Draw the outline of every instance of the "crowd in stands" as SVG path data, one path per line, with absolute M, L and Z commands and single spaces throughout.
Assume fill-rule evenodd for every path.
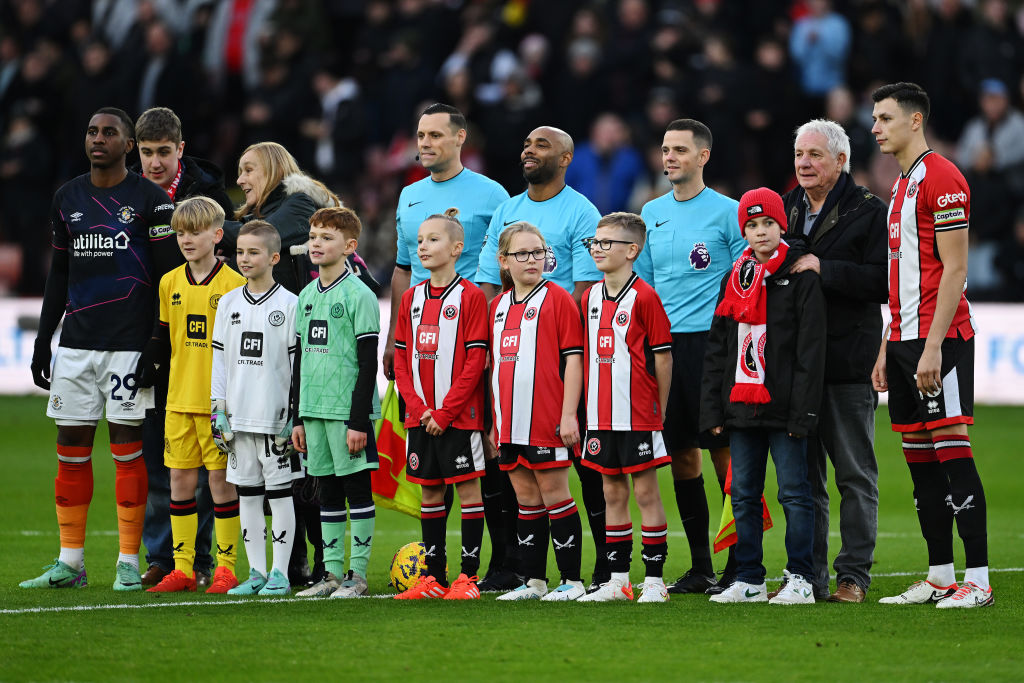
M 48 262 L 50 197 L 57 186 L 88 169 L 80 135 L 90 114 L 102 106 L 118 106 L 134 117 L 151 106 L 170 106 L 182 119 L 188 153 L 214 160 L 232 185 L 240 152 L 254 142 L 276 140 L 357 212 L 365 227 L 359 250 L 380 281 L 388 280 L 395 260 L 395 203 L 402 187 L 426 174 L 415 158 L 414 124 L 425 105 L 442 100 L 464 111 L 471 124 L 463 161 L 516 194 L 525 187 L 517 157 L 525 134 L 540 124 L 559 126 L 576 140 L 576 156 L 566 180 L 606 212 L 639 207 L 670 188 L 662 173 L 660 146 L 666 123 L 683 115 L 703 120 L 714 132 L 713 156 L 704 173 L 709 185 L 733 197 L 758 184 L 782 191 L 793 187 L 792 134 L 799 123 L 822 115 L 839 122 L 850 132 L 853 177 L 887 201 L 897 169 L 891 157 L 882 157 L 870 133 L 871 91 L 885 81 L 917 81 L 936 103 L 927 136 L 935 149 L 955 160 L 971 184 L 972 206 L 969 294 L 973 300 L 1022 301 L 1024 294 L 1024 8 L 1003 0 L 795 0 L 743 3 L 720 0 L 61 0 L 1 0 L 0 16 L 0 292 L 40 295 Z

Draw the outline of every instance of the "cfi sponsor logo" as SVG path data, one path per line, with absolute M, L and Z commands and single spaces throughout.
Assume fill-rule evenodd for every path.
M 123 205 L 117 210 L 116 215 L 118 221 L 123 224 L 130 224 L 135 218 L 135 213 L 134 208 L 129 205 Z
M 693 269 L 701 271 L 705 270 L 711 265 L 711 258 L 709 250 L 704 242 L 696 242 L 693 246 L 689 255 L 689 263 Z

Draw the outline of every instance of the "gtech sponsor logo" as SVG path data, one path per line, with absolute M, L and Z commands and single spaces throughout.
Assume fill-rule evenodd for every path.
M 965 192 L 961 191 L 956 193 L 947 193 L 941 196 L 937 200 L 937 205 L 943 208 L 951 204 L 964 204 L 968 200 Z

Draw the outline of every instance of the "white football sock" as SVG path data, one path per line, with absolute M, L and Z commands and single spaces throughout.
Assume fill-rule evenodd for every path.
M 119 553 L 118 558 L 118 563 L 124 562 L 132 566 L 136 569 L 139 569 L 139 557 L 138 553 L 133 554 L 129 554 Z
M 623 586 L 628 585 L 630 581 L 628 572 L 611 572 L 611 579 L 619 581 Z
M 956 583 L 954 565 L 952 562 L 947 564 L 930 566 L 927 579 L 931 583 L 939 587 L 949 586 Z
M 284 497 L 269 499 L 272 516 L 272 534 L 273 568 L 288 576 L 288 567 L 295 539 L 295 530 L 296 524 L 293 500 L 291 495 Z M 290 492 L 290 486 L 286 489 Z
M 65 564 L 77 570 L 81 570 L 84 563 L 84 547 L 80 548 L 68 548 L 60 547 L 59 560 Z
M 987 565 L 982 567 L 966 568 L 964 579 L 965 582 L 971 582 L 983 589 L 989 588 L 989 573 Z
M 267 576 L 266 547 L 266 525 L 263 513 L 263 496 L 239 495 L 239 518 L 246 554 L 250 568 L 254 569 L 263 575 Z

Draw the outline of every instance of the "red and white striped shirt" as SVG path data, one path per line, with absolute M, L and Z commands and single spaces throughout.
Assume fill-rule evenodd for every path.
M 512 444 L 545 447 L 564 447 L 558 432 L 562 411 L 563 393 L 561 362 L 564 357 L 583 353 L 582 331 L 579 310 L 570 294 L 549 281 L 543 281 L 521 301 L 515 301 L 513 288 L 492 300 L 490 314 L 491 325 L 490 339 L 495 420 L 500 444 Z
M 616 297 L 609 297 L 604 281 L 589 288 L 583 296 L 585 355 L 585 391 L 587 411 L 587 428 L 593 430 L 639 431 L 663 429 L 657 381 L 647 366 L 647 352 L 670 351 L 672 345 L 671 326 L 661 301 L 654 289 L 634 274 Z
M 888 275 L 890 312 L 892 317 L 889 340 L 906 341 L 926 338 L 935 312 L 939 284 L 943 271 L 935 237 L 938 232 L 968 228 L 970 213 L 970 190 L 964 177 L 952 162 L 929 150 L 918 159 L 907 173 L 899 176 L 892 190 L 888 223 L 889 265 Z M 962 294 L 946 337 L 971 338 L 975 332 L 969 304 Z
M 475 285 L 462 277 L 457 278 L 441 291 L 430 286 L 428 279 L 407 290 L 402 297 L 395 335 L 395 372 L 398 389 L 406 404 L 405 427 L 419 426 L 422 413 L 429 408 L 438 426 L 480 431 L 483 427 L 483 370 L 486 358 L 487 340 L 487 304 L 485 294 Z

